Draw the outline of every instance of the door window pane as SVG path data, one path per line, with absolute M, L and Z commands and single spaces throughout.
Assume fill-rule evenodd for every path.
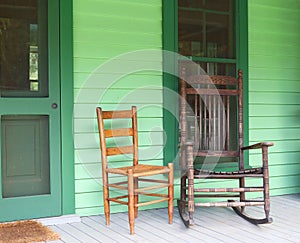
M 229 11 L 231 7 L 230 4 L 231 4 L 231 0 L 206 0 L 205 3 L 205 5 L 203 7 L 208 10 L 221 11 Z
M 47 0 L 1 0 L 0 9 L 0 88 L 2 97 L 20 97 L 35 96 L 48 97 L 47 50 Z
M 202 23 L 203 15 L 200 11 L 195 11 L 183 10 L 178 13 L 179 24 L 178 27 L 178 42 L 179 54 L 187 56 L 203 56 L 203 27 Z
M 235 50 L 235 4 L 234 0 L 209 0 L 198 1 L 178 0 L 178 47 L 180 55 L 198 57 L 221 58 L 230 58 L 232 59 L 236 57 Z
M 201 8 L 203 6 L 202 3 L 205 0 L 180 0 L 178 1 L 178 5 L 179 7 L 194 8 Z
M 208 14 L 207 12 L 206 17 L 206 56 L 216 58 L 235 58 L 235 53 L 234 49 L 235 43 L 232 33 L 233 33 L 234 28 L 230 22 L 231 18 L 231 15 L 215 14 Z
M 180 69 L 184 69 L 187 76 L 190 76 L 202 74 L 204 70 L 207 75 L 214 75 L 229 76 L 236 77 L 236 65 L 232 63 L 228 63 L 208 62 L 194 62 L 200 65 L 198 66 L 194 65 L 190 65 L 189 62 L 182 61 L 179 63 Z

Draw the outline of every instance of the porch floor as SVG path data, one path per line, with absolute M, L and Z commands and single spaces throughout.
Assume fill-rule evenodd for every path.
M 271 215 L 274 221 L 272 224 L 256 226 L 249 223 L 235 214 L 231 208 L 196 208 L 195 217 L 195 226 L 191 227 L 187 229 L 181 221 L 176 206 L 175 208 L 173 225 L 167 224 L 167 209 L 156 209 L 143 211 L 139 211 L 139 216 L 135 222 L 135 235 L 130 235 L 129 230 L 127 213 L 119 213 L 111 215 L 111 226 L 105 226 L 105 219 L 104 215 L 88 217 L 82 217 L 80 223 L 64 224 L 50 227 L 61 235 L 61 240 L 57 241 L 51 241 L 51 243 L 76 242 L 94 243 L 95 242 L 195 242 L 296 242 L 300 242 L 300 194 L 271 197 Z M 259 209 L 254 207 L 248 207 L 247 213 L 251 214 L 255 214 L 259 213 Z

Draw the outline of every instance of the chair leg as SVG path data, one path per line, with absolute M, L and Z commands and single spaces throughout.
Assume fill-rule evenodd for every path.
M 272 223 L 272 219 L 269 214 L 270 212 L 270 205 L 269 186 L 269 180 L 268 161 L 268 149 L 267 145 L 262 147 L 263 167 L 263 183 L 264 189 L 263 194 L 264 200 L 264 204 L 265 218 L 258 219 L 256 218 L 252 218 L 246 215 L 243 211 L 242 206 L 241 208 L 237 207 L 233 207 L 234 211 L 240 216 L 245 219 L 254 224 L 261 224 Z M 229 202 L 233 202 L 233 200 L 229 200 Z
M 130 234 L 134 234 L 134 222 L 135 218 L 134 201 L 134 185 L 133 172 L 132 170 L 128 170 L 128 212 L 129 222 L 130 230 Z
M 135 192 L 135 189 L 138 189 L 138 178 L 134 178 L 134 210 L 135 218 L 139 217 L 138 216 L 138 207 L 135 205 L 137 205 L 139 200 L 138 199 L 138 193 Z
M 194 215 L 194 182 L 194 171 L 193 169 L 189 169 L 188 174 L 188 207 L 189 219 L 190 225 L 193 225 L 194 223 L 193 215 Z
M 107 174 L 105 174 L 103 180 L 104 178 L 103 183 L 103 189 L 104 205 L 104 210 L 106 221 L 106 225 L 110 225 L 110 203 L 108 199 L 109 199 L 109 189 L 107 185 L 108 183 L 108 179 Z
M 194 184 L 193 175 L 191 179 L 191 174 L 194 173 L 193 169 L 187 173 L 189 175 L 183 175 L 181 178 L 181 196 L 180 200 L 177 201 L 179 214 L 185 226 L 188 227 L 194 225 L 194 221 L 193 217 L 194 213 Z M 188 201 L 188 215 L 186 212 L 186 198 Z M 188 195 L 186 195 L 186 188 L 188 188 Z M 186 187 L 186 179 L 188 182 L 188 187 Z
M 263 172 L 264 176 L 263 180 L 264 188 L 264 199 L 265 205 L 264 203 L 264 208 L 266 219 L 268 219 L 268 221 L 272 222 L 272 218 L 270 218 L 270 203 L 269 186 L 269 178 L 268 161 L 268 147 L 264 147 L 262 148 L 263 160 Z
M 245 186 L 245 178 L 240 178 L 239 181 L 240 188 L 244 188 Z M 240 192 L 240 201 L 243 202 L 244 202 L 246 198 L 245 197 L 245 192 Z M 241 208 L 241 212 L 243 213 L 245 212 L 245 208 L 243 205 Z
M 193 217 L 194 213 L 194 204 L 195 206 L 194 197 L 194 170 L 190 168 L 187 174 L 188 175 L 183 175 L 181 178 L 181 191 L 180 200 L 177 201 L 178 206 L 179 214 L 185 226 L 188 227 L 194 225 L 194 221 Z M 186 199 L 188 199 L 188 214 L 187 216 L 186 209 Z M 188 182 L 188 188 L 187 186 L 188 191 L 188 195 L 186 195 L 186 179 Z
M 168 199 L 169 197 L 168 204 L 168 210 L 169 224 L 171 224 L 173 223 L 174 205 L 174 167 L 173 163 L 169 163 L 168 166 L 168 167 L 170 170 L 170 172 L 168 174 L 168 185 L 169 183 L 168 190 Z
M 187 219 L 186 210 L 186 182 L 187 176 L 185 175 L 184 174 L 181 178 L 180 196 L 180 198 L 181 199 L 177 200 L 177 204 L 180 217 L 182 220 L 185 226 L 187 227 L 191 226 L 189 224 L 189 220 Z
M 188 207 L 189 219 L 190 225 L 193 225 L 194 223 L 193 217 L 194 213 L 194 207 L 195 203 L 194 198 L 194 162 L 193 151 L 193 147 L 194 146 L 191 145 L 187 146 L 187 150 L 188 174 Z

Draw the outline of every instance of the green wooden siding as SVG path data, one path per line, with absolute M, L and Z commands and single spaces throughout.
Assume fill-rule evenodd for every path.
M 154 147 L 157 155 L 150 159 L 140 154 L 142 163 L 163 164 L 163 101 L 162 76 L 160 72 L 143 71 L 124 76 L 111 86 L 108 80 L 113 76 L 118 76 L 118 69 L 114 68 L 107 72 L 94 74 L 95 70 L 102 64 L 121 54 L 142 49 L 162 50 L 162 0 L 129 0 L 125 1 L 119 0 L 73 0 L 74 56 L 74 127 L 75 153 L 75 197 L 76 213 L 80 215 L 89 215 L 103 213 L 103 207 L 99 145 L 96 122 L 95 106 L 101 105 L 104 109 L 127 108 L 134 104 L 141 108 L 139 112 L 139 140 L 141 149 Z M 275 146 L 270 149 L 270 159 L 271 195 L 300 192 L 300 98 L 300 4 L 299 0 L 289 0 L 285 1 L 277 0 L 249 0 L 249 129 L 249 143 L 265 140 L 275 141 Z M 155 68 L 162 66 L 161 60 L 157 61 L 157 57 L 144 57 L 146 61 Z M 260 154 L 252 152 L 250 161 L 261 161 Z M 179 196 L 179 180 L 176 176 L 175 197 Z M 113 206 L 111 211 L 115 212 L 125 210 L 124 206 Z M 130 59 L 131 65 L 138 61 Z M 100 101 L 98 96 L 105 92 Z M 126 96 L 130 97 L 124 100 Z
M 249 137 L 250 143 L 257 142 L 263 140 L 274 141 L 275 146 L 270 149 L 270 177 L 271 195 L 274 195 L 300 192 L 300 44 L 300 0 L 289 0 L 285 1 L 279 0 L 249 0 L 249 110 Z M 250 157 L 250 161 L 256 161 L 260 159 L 260 155 L 253 153 Z
M 104 63 L 119 55 L 129 52 L 145 49 L 162 50 L 162 0 L 149 0 L 145 1 L 129 0 L 125 1 L 121 0 L 73 0 L 74 18 L 74 98 L 75 102 L 74 113 L 75 166 L 75 195 L 76 213 L 80 215 L 89 215 L 103 213 L 103 207 L 99 142 L 97 131 L 95 107 L 101 105 L 103 109 L 130 108 L 133 104 L 138 106 L 138 116 L 140 156 L 142 163 L 146 163 L 162 165 L 163 161 L 162 94 L 162 73 L 146 70 L 127 75 L 118 80 L 115 84 L 111 85 L 108 79 L 114 76 L 118 77 L 118 67 L 114 66 L 111 70 L 94 74 L 92 73 Z M 145 56 L 144 61 L 155 69 L 161 69 L 162 63 L 161 57 L 153 56 Z M 155 149 L 155 155 L 151 159 L 143 154 L 141 150 Z M 137 65 L 141 62 L 129 57 L 128 63 L 133 66 Z M 116 212 L 126 208 L 119 206 L 112 206 L 112 211 Z M 99 99 L 100 94 L 104 94 L 100 101 Z

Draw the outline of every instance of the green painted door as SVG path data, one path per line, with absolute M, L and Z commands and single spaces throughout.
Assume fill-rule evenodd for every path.
M 0 182 L 0 221 L 7 221 L 43 217 L 56 216 L 61 214 L 61 187 L 60 122 L 60 87 L 59 64 L 59 20 L 58 16 L 59 4 L 58 0 L 19 0 L 13 1 L 1 0 L 0 9 L 0 120 L 1 165 Z

